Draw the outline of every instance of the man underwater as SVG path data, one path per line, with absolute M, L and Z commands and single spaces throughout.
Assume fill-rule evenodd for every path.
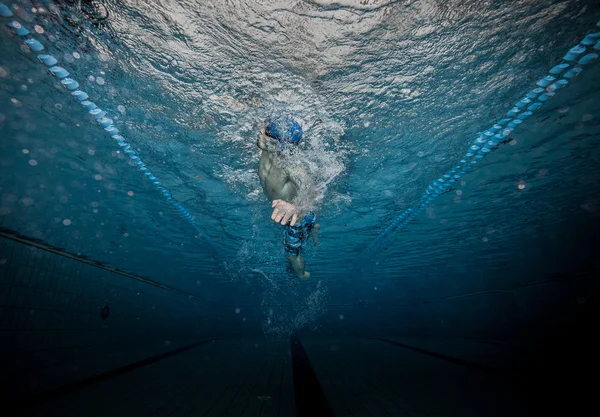
M 262 150 L 260 160 L 258 172 L 261 184 L 266 195 L 272 202 L 273 212 L 271 218 L 276 222 L 284 226 L 284 253 L 293 270 L 299 278 L 310 278 L 310 273 L 305 270 L 305 261 L 300 252 L 305 244 L 311 236 L 314 244 L 318 245 L 318 232 L 321 226 L 315 223 L 316 215 L 308 208 L 315 203 L 316 195 L 316 189 L 306 170 L 296 166 L 291 170 L 290 164 L 286 164 L 286 158 L 292 157 L 300 142 L 303 134 L 301 126 L 295 121 L 289 119 L 283 122 L 277 123 L 272 121 L 268 123 L 267 127 L 258 134 L 257 146 Z

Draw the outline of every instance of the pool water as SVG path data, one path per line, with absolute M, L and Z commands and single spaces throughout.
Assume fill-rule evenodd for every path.
M 518 1 L 260 0 L 127 2 L 90 0 L 57 2 L 25 0 L 6 5 L 14 16 L 0 18 L 0 224 L 4 236 L 18 236 L 203 299 L 194 305 L 204 320 L 220 322 L 222 332 L 244 331 L 278 339 L 300 331 L 315 336 L 431 335 L 505 341 L 537 341 L 594 311 L 598 292 L 591 278 L 600 260 L 597 232 L 600 221 L 600 93 L 598 61 L 577 65 L 583 55 L 598 52 L 593 43 L 569 66 L 584 68 L 475 163 L 467 170 L 455 169 L 478 137 L 499 121 L 588 34 L 599 31 L 600 9 L 596 1 Z M 304 127 L 304 140 L 293 162 L 305 167 L 324 191 L 315 208 L 321 228 L 318 247 L 308 244 L 304 251 L 310 280 L 295 279 L 282 254 L 282 228 L 270 219 L 271 209 L 259 183 L 257 135 L 272 115 L 290 115 Z M 129 154 L 47 67 L 35 56 L 50 54 L 100 109 L 129 146 Z M 17 20 L 32 33 L 21 37 L 6 23 Z M 449 172 L 461 174 L 445 186 L 433 182 Z M 38 39 L 45 49 L 35 53 L 24 38 Z M 563 327 L 553 327 L 558 315 Z

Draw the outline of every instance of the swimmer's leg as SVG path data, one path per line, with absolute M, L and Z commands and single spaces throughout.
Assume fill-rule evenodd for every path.
M 294 271 L 299 278 L 310 278 L 310 273 L 305 270 L 305 261 L 302 255 L 299 254 L 296 256 L 285 255 L 288 261 L 292 267 Z
M 320 230 L 320 224 L 315 224 L 311 232 L 311 236 L 315 247 L 316 246 L 318 245 L 318 234 Z

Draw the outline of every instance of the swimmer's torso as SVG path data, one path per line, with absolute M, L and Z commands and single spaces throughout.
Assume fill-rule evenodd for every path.
M 279 199 L 290 202 L 297 196 L 297 189 L 295 185 L 290 179 L 289 175 L 282 165 L 282 161 L 278 160 L 277 156 L 273 155 L 266 151 L 262 150 L 258 172 L 261 184 L 267 196 L 271 200 Z

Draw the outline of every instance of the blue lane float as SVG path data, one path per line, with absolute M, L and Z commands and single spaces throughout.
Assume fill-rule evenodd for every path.
M 46 66 L 51 74 L 56 77 L 67 90 L 71 91 L 71 95 L 80 103 L 104 130 L 108 136 L 114 140 L 139 168 L 166 199 L 188 222 L 196 233 L 203 238 L 224 262 L 225 258 L 219 249 L 197 224 L 193 217 L 181 204 L 174 200 L 170 193 L 161 183 L 127 142 L 117 128 L 113 126 L 114 122 L 112 118 L 108 117 L 107 112 L 98 107 L 94 102 L 88 100 L 90 95 L 79 89 L 80 85 L 77 81 L 69 77 L 69 73 L 65 68 L 57 66 L 58 61 L 54 56 L 47 54 L 37 54 L 38 60 Z M 30 31 L 17 20 L 12 20 L 7 24 L 15 34 L 24 38 L 24 43 L 34 52 L 40 52 L 45 49 L 44 45 L 38 40 L 32 37 Z M 0 2 L 0 17 L 12 17 L 13 15 L 9 7 Z
M 27 39 L 23 42 L 29 46 L 29 48 L 35 52 L 39 52 L 43 50 L 45 48 L 44 47 L 40 42 L 35 39 Z
M 579 65 L 586 65 L 590 63 L 594 60 L 598 58 L 598 54 L 594 53 L 589 53 L 581 58 L 578 62 Z
M 53 56 L 46 54 L 40 54 L 39 56 L 38 54 L 38 59 L 44 64 L 47 66 L 53 66 L 57 64 L 59 62 Z
M 64 68 L 57 66 L 52 66 L 54 67 L 50 67 L 49 70 L 54 76 L 60 79 L 68 77 L 69 75 L 68 70 L 67 72 Z
M 61 80 L 61 82 L 66 88 L 70 90 L 74 90 L 78 88 L 79 87 L 79 83 L 74 80 L 69 78 L 64 78 L 66 79 Z
M 11 17 L 13 14 L 11 10 L 5 4 L 1 3 L 0 4 L 0 16 L 3 17 Z
M 17 21 L 12 21 L 8 23 L 8 25 L 17 35 L 21 36 L 25 36 L 29 34 L 31 32 L 24 27 L 23 27 L 21 23 Z
M 392 239 L 395 234 L 417 217 L 419 213 L 432 203 L 439 196 L 448 190 L 456 181 L 469 172 L 475 169 L 480 160 L 508 139 L 511 134 L 524 120 L 528 118 L 548 100 L 564 87 L 575 77 L 582 72 L 584 66 L 589 64 L 598 58 L 598 54 L 591 50 L 600 50 L 600 32 L 589 33 L 578 45 L 571 48 L 563 57 L 563 62 L 551 68 L 548 75 L 537 81 L 535 88 L 524 95 L 507 113 L 507 117 L 494 124 L 491 128 L 477 134 L 461 160 L 449 171 L 431 183 L 417 203 L 399 215 L 369 244 L 361 252 L 360 259 L 372 254 Z M 600 21 L 596 24 L 600 28 Z
M 78 90 L 76 90 L 71 93 L 77 100 L 82 101 L 86 100 L 89 96 L 85 92 Z

